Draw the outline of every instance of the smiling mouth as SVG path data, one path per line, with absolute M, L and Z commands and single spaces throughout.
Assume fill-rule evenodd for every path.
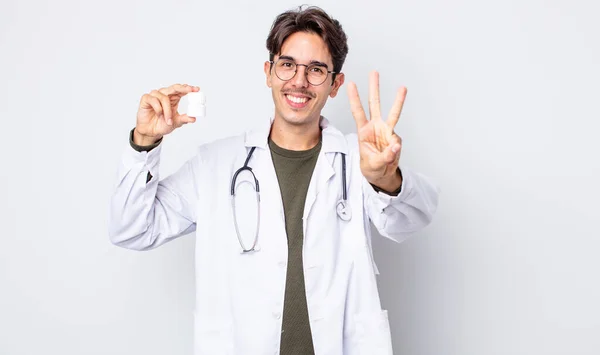
M 311 99 L 311 98 L 304 96 L 295 96 L 290 94 L 286 94 L 284 95 L 288 103 L 289 104 L 293 107 L 300 108 L 306 106 L 306 105 Z

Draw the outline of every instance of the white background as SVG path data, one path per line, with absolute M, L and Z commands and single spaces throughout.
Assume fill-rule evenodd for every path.
M 375 243 L 383 305 L 390 310 L 395 353 L 409 355 L 600 354 L 600 329 L 600 173 L 598 153 L 600 58 L 598 6 L 594 1 L 540 0 L 484 1 L 468 0 L 372 1 L 324 1 L 318 4 L 341 22 L 348 35 L 350 50 L 344 69 L 348 79 L 357 82 L 364 101 L 369 70 L 380 70 L 383 110 L 388 111 L 398 85 L 408 86 L 409 94 L 397 131 L 405 140 L 401 162 L 433 178 L 443 190 L 434 224 L 400 245 L 378 237 Z M 164 141 L 161 177 L 173 172 L 194 153 L 197 144 L 238 133 L 273 115 L 272 100 L 264 79 L 265 41 L 275 15 L 300 3 L 275 0 L 256 2 L 228 1 L 2 1 L 0 11 L 0 355 L 61 354 L 192 354 L 193 236 L 186 236 L 151 252 L 132 252 L 110 245 L 106 230 L 108 202 L 119 159 L 134 124 L 139 97 L 150 90 L 180 82 L 198 85 L 208 94 L 207 117 L 168 136 Z M 344 86 L 339 97 L 329 102 L 323 114 L 346 133 L 355 131 Z

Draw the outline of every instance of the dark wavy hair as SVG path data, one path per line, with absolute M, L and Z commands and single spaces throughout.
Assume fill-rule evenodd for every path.
M 266 41 L 266 46 L 269 53 L 269 60 L 273 61 L 275 55 L 279 55 L 284 41 L 291 35 L 297 32 L 304 32 L 313 33 L 320 36 L 325 42 L 332 57 L 333 65 L 333 71 L 339 73 L 341 70 L 348 52 L 347 37 L 339 22 L 328 15 L 325 11 L 320 8 L 315 6 L 311 6 L 304 8 L 301 6 L 296 9 L 287 11 L 277 16 L 272 26 Z M 335 80 L 335 73 L 332 78 Z

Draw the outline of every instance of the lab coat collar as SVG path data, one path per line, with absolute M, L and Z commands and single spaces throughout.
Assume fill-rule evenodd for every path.
M 338 152 L 347 154 L 348 150 L 347 142 L 343 133 L 341 132 L 332 125 L 329 122 L 325 117 L 321 116 L 320 123 L 322 130 L 322 152 L 327 153 Z M 273 121 L 273 117 L 267 123 L 263 124 L 255 129 L 248 131 L 245 136 L 245 147 L 256 147 L 264 149 L 268 149 L 268 139 Z

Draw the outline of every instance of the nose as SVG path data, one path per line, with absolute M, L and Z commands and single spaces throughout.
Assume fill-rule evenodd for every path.
M 296 68 L 296 72 L 294 76 L 290 81 L 293 86 L 298 87 L 308 87 L 309 84 L 307 78 L 307 67 L 303 65 L 297 65 Z

